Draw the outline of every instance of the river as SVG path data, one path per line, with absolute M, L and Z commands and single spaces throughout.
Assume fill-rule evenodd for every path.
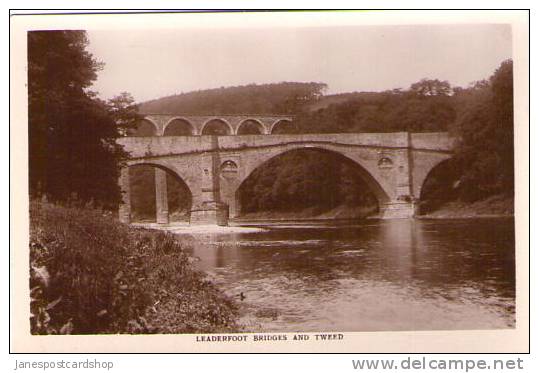
M 229 295 L 236 298 L 241 307 L 241 321 L 248 331 L 266 332 L 439 330 L 515 328 L 515 290 L 514 219 L 469 219 L 464 220 L 366 220 L 358 222 L 298 222 L 254 224 L 265 230 L 251 233 L 210 234 L 189 236 L 191 253 L 199 259 L 195 264 L 201 269 Z

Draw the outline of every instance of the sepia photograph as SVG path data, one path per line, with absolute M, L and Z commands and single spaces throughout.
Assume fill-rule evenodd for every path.
M 517 275 L 528 276 L 528 247 L 522 247 L 517 261 L 517 208 L 514 198 L 529 176 L 515 159 L 519 148 L 528 153 L 527 142 L 519 146 L 514 133 L 528 132 L 528 122 L 515 122 L 515 65 L 522 57 L 511 21 L 483 20 L 416 21 L 422 11 L 402 11 L 387 22 L 356 12 L 302 14 L 306 22 L 265 22 L 298 15 L 289 12 L 247 13 L 154 14 L 148 23 L 131 21 L 137 15 L 116 15 L 119 24 L 97 22 L 107 15 L 90 15 L 78 24 L 75 15 L 58 15 L 69 23 L 64 28 L 41 19 L 17 34 L 24 46 L 24 81 L 12 80 L 25 89 L 27 118 L 17 118 L 27 129 L 24 138 L 27 160 L 24 189 L 27 219 L 26 246 L 14 249 L 25 252 L 21 286 L 29 294 L 19 315 L 26 336 L 189 335 L 187 351 L 203 344 L 279 343 L 280 352 L 286 351 L 286 343 L 333 343 L 333 349 L 369 332 L 509 332 L 526 325 L 517 315 L 528 315 L 526 293 L 517 293 Z

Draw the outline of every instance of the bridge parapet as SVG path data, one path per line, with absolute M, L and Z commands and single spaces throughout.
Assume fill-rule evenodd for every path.
M 326 144 L 337 146 L 372 148 L 382 151 L 386 149 L 410 149 L 441 152 L 451 152 L 454 146 L 454 139 L 446 133 L 417 133 L 409 134 L 405 132 L 397 133 L 362 133 L 318 134 L 296 134 L 267 136 L 261 135 L 213 136 L 167 136 L 145 137 L 123 137 L 118 139 L 118 143 L 124 146 L 125 150 L 129 152 L 132 158 L 164 156 L 192 153 L 199 153 L 216 150 L 227 151 L 240 151 L 246 149 L 260 149 L 288 145 L 300 144 L 306 147 Z M 216 142 L 219 149 L 214 148 Z
M 452 136 L 446 132 L 434 132 L 430 133 L 410 133 L 410 147 L 417 150 L 424 149 L 444 151 L 453 151 L 455 146 L 456 141 L 455 137 Z

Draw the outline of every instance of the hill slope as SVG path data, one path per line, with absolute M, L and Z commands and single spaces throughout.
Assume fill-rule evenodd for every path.
M 307 83 L 289 82 L 282 82 L 273 84 L 251 85 L 194 91 L 165 97 L 141 103 L 139 109 L 143 113 L 158 113 L 196 115 L 254 113 L 263 114 L 288 114 L 295 113 L 303 104 L 314 102 L 319 98 L 326 87 L 324 83 L 311 82 Z

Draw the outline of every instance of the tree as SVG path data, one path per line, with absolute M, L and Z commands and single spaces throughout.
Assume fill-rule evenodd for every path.
M 505 193 L 512 194 L 514 189 L 513 108 L 513 84 L 512 61 L 508 60 L 502 63 L 486 84 L 482 83 L 471 87 L 466 94 L 468 103 L 458 114 L 454 130 L 460 139 L 456 156 L 461 166 L 463 174 L 461 183 L 466 195 L 473 199 L 481 198 L 496 193 Z
M 30 194 L 34 196 L 45 195 L 54 201 L 65 201 L 75 198 L 82 201 L 94 201 L 111 208 L 118 202 L 120 193 L 117 183 L 119 162 L 125 154 L 115 140 L 119 135 L 118 129 L 112 109 L 89 89 L 102 66 L 86 49 L 88 41 L 85 31 L 31 31 L 28 35 L 29 177 Z
M 134 99 L 130 93 L 126 92 L 121 92 L 120 94 L 107 101 L 108 110 L 110 114 L 117 126 L 119 131 L 122 135 L 126 135 L 131 130 L 135 130 L 143 117 L 139 112 L 138 105 L 136 105 Z
M 441 81 L 437 79 L 423 79 L 418 82 L 411 85 L 410 91 L 415 93 L 420 96 L 449 96 L 452 92 L 449 82 L 445 81 Z

